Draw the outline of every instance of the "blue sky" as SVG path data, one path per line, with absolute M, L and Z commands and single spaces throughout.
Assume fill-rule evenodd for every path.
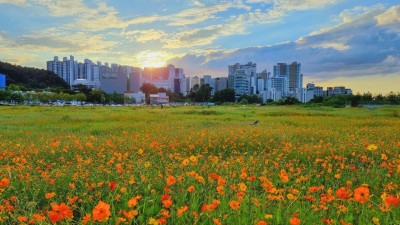
M 74 55 L 77 60 L 82 61 L 86 58 L 98 61 L 141 67 L 150 66 L 160 66 L 171 63 L 184 69 L 186 76 L 210 74 L 214 76 L 227 76 L 227 66 L 236 63 L 256 62 L 258 71 L 266 70 L 271 71 L 273 65 L 279 62 L 301 62 L 305 82 L 313 82 L 324 87 L 344 85 L 351 88 L 356 92 L 386 93 L 390 91 L 400 91 L 400 2 L 393 0 L 380 1 L 370 0 L 180 0 L 70 0 L 66 1 L 50 0 L 0 0 L 0 60 L 20 65 L 44 68 L 47 60 L 51 60 L 53 56 L 65 56 Z

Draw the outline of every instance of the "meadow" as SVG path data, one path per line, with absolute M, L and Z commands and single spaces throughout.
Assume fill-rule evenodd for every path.
M 347 225 L 368 224 L 383 225 L 400 224 L 400 107 L 387 107 L 371 109 L 359 108 L 335 108 L 295 106 L 229 106 L 203 107 L 197 106 L 161 107 L 56 107 L 2 106 L 0 112 L 0 224 L 178 224 L 334 224 Z M 259 119 L 258 126 L 248 125 Z

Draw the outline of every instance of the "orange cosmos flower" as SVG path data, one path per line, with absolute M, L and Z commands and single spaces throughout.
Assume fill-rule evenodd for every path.
M 359 202 L 362 203 L 364 203 L 368 201 L 369 200 L 369 196 L 370 192 L 368 188 L 366 187 L 360 186 L 362 187 L 358 187 L 354 189 L 354 199 Z
M 180 208 L 177 210 L 177 216 L 180 217 L 181 217 L 184 212 L 187 211 L 188 207 L 189 206 L 184 206 Z
M 234 210 L 238 210 L 240 206 L 240 203 L 238 201 L 234 200 L 232 200 L 229 204 L 230 208 Z
M 173 203 L 171 199 L 167 199 L 167 200 L 162 201 L 163 207 L 166 208 L 170 208 Z
M 0 187 L 5 187 L 10 185 L 10 180 L 8 178 L 5 178 L 1 179 L 0 183 Z
M 167 224 L 167 219 L 163 217 L 161 218 L 160 218 L 157 220 L 158 224 Z
M 261 220 L 257 222 L 257 225 L 267 225 L 267 222 L 266 222 L 262 220 Z
M 238 186 L 240 191 L 244 191 L 243 192 L 247 190 L 247 187 L 245 183 L 239 183 Z
M 292 218 L 291 218 L 289 222 L 290 222 L 290 225 L 300 225 L 301 222 L 299 218 L 297 217 L 299 217 L 298 213 L 295 213 Z
M 346 188 L 342 187 L 340 188 L 336 191 L 336 196 L 343 200 L 345 200 L 349 198 L 351 194 L 347 192 Z
M 167 194 L 165 194 L 161 196 L 162 203 L 164 208 L 170 208 L 173 203 L 170 196 Z
M 152 147 L 158 147 L 159 143 L 157 141 L 153 141 L 151 144 Z
M 282 182 L 287 183 L 289 180 L 289 174 L 285 171 L 287 170 L 282 169 L 279 174 L 279 176 L 282 181 Z
M 391 195 L 387 197 L 386 196 L 385 203 L 387 205 L 398 206 L 400 203 L 400 198 L 397 198 L 392 195 Z
M 214 224 L 218 225 L 222 225 L 222 223 L 218 218 L 214 218 L 213 220 Z
M 323 218 L 321 219 L 324 224 L 330 225 L 334 224 L 334 220 L 333 219 L 329 219 Z
M 143 197 L 139 195 L 138 196 L 131 198 L 128 202 L 128 207 L 134 207 L 138 204 L 138 200 L 139 200 Z
M 109 217 L 111 213 L 110 212 L 110 205 L 105 203 L 106 202 L 101 201 L 94 207 L 93 212 L 93 220 L 96 221 L 103 222 L 101 221 L 106 221 Z
M 46 199 L 50 199 L 54 197 L 56 195 L 55 192 L 48 192 L 50 193 L 46 193 L 45 196 Z
M 85 225 L 91 221 L 91 214 L 89 214 L 85 215 L 82 219 L 82 224 Z
M 167 177 L 166 181 L 168 185 L 172 185 L 176 183 L 176 178 L 173 176 L 171 175 Z
M 24 222 L 27 222 L 28 220 L 29 219 L 25 216 L 19 216 L 18 215 L 17 220 L 22 223 Z
M 51 205 L 52 209 L 53 210 L 48 213 L 49 214 L 49 218 L 51 222 L 55 223 L 65 218 L 73 218 L 73 213 L 65 203 L 61 203 L 60 205 L 54 204 Z
M 123 210 L 122 213 L 126 218 L 126 219 L 130 221 L 131 220 L 136 216 L 138 215 L 138 211 L 136 210 L 131 210 L 129 211 Z
M 68 198 L 70 204 L 74 204 L 79 198 L 78 196 L 73 196 L 75 197 Z
M 188 187 L 187 191 L 190 192 L 194 191 L 195 189 L 196 188 L 192 185 Z

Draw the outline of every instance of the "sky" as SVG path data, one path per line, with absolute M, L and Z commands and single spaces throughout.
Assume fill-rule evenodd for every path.
M 301 63 L 305 83 L 311 82 L 319 86 L 345 86 L 357 93 L 369 92 L 386 94 L 390 91 L 400 92 L 400 1 L 395 0 L 203 0 L 10 0 L 0 0 L 0 60 L 14 64 L 45 69 L 47 61 L 52 60 L 55 55 L 60 57 L 72 55 L 80 62 L 87 58 L 96 61 L 139 67 L 156 67 L 171 64 L 184 69 L 185 76 L 202 76 L 208 74 L 214 77 L 227 76 L 229 64 L 252 62 L 257 63 L 257 73 L 266 70 L 271 73 L 275 64 L 296 62 Z

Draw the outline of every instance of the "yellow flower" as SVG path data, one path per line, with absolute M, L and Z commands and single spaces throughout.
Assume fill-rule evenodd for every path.
M 246 184 L 242 183 L 239 183 L 238 186 L 240 191 L 246 191 L 247 189 L 247 188 Z
M 272 219 L 273 217 L 273 215 L 271 214 L 265 214 L 264 218 L 267 219 Z
M 373 217 L 372 220 L 375 225 L 380 225 L 380 223 L 379 218 Z
M 149 220 L 148 224 L 151 225 L 158 225 L 158 224 L 157 220 L 151 217 Z
M 372 144 L 371 144 L 367 146 L 367 150 L 372 151 L 376 150 L 378 147 L 376 145 Z

